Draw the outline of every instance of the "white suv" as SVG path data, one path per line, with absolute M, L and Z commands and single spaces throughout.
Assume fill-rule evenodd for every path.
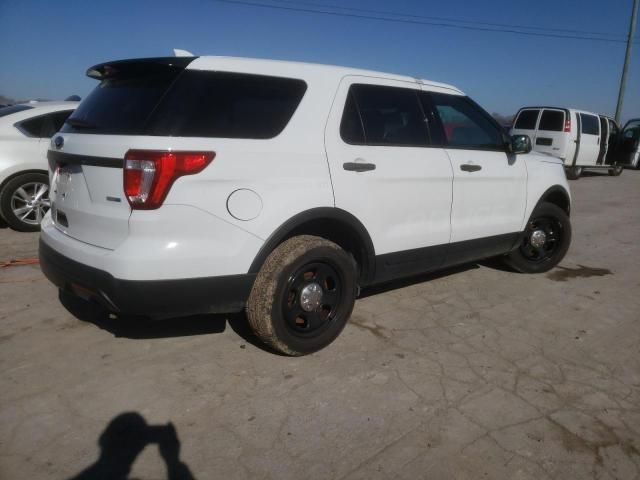
M 99 302 L 111 311 L 160 317 L 245 310 L 255 333 L 275 349 L 290 355 L 308 354 L 332 343 L 347 322 L 361 287 L 498 255 L 520 272 L 544 272 L 561 261 L 571 243 L 570 196 L 561 161 L 548 155 L 526 154 L 532 147 L 526 136 L 509 138 L 486 112 L 454 87 L 414 78 L 339 67 L 276 61 L 215 57 L 183 57 L 117 61 L 94 66 L 86 72 L 101 83 L 81 104 L 52 142 L 49 157 L 52 179 L 52 212 L 43 220 L 40 249 L 42 269 L 53 283 L 78 295 Z

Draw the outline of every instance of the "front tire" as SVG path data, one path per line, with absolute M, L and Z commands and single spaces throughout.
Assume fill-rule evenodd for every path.
M 298 356 L 312 353 L 325 347 L 335 340 L 346 324 L 353 310 L 357 290 L 356 264 L 352 257 L 336 244 L 320 237 L 301 235 L 289 239 L 281 244 L 269 255 L 258 274 L 248 300 L 246 310 L 249 323 L 255 334 L 263 341 L 276 350 L 287 355 Z
M 583 170 L 583 167 L 575 166 L 570 167 L 566 168 L 566 177 L 571 180 L 575 180 L 579 179 L 582 174 Z
M 519 246 L 503 258 L 505 263 L 514 270 L 523 273 L 541 273 L 551 270 L 564 258 L 570 245 L 572 231 L 569 218 L 565 211 L 556 205 L 549 203 L 541 203 L 533 212 L 528 223 Z
M 622 174 L 624 167 L 620 165 L 615 165 L 613 168 L 608 170 L 608 174 L 611 176 L 619 176 Z
M 18 231 L 27 232 L 40 231 L 40 222 L 50 207 L 49 194 L 49 179 L 46 174 L 38 173 L 25 173 L 12 178 L 4 187 L 0 193 L 0 211 L 1 215 L 10 227 Z

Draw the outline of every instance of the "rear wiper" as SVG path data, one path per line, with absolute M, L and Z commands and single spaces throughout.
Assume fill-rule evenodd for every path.
M 66 123 L 70 124 L 71 126 L 76 128 L 93 129 L 97 128 L 97 126 L 96 125 L 80 119 L 74 118 L 67 118 Z

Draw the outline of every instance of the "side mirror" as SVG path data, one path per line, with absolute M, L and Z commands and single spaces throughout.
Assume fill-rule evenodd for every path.
M 532 146 L 530 138 L 528 135 L 513 135 L 508 145 L 509 153 L 516 154 L 524 154 L 528 153 L 532 150 Z

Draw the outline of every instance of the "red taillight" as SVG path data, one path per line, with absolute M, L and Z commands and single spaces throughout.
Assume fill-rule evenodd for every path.
M 124 191 L 132 209 L 156 209 L 161 206 L 173 182 L 181 176 L 195 174 L 203 170 L 215 157 L 215 152 L 155 151 L 151 150 L 130 150 L 125 154 L 124 175 Z
M 565 121 L 564 128 L 564 132 L 570 132 L 571 130 L 571 118 L 568 116 L 567 116 Z

